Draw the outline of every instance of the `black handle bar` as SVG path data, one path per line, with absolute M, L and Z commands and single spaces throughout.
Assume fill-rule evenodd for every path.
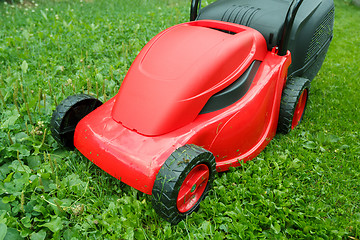
M 278 54 L 282 56 L 285 55 L 286 55 L 288 49 L 287 49 L 290 38 L 291 31 L 293 26 L 296 15 L 299 9 L 301 4 L 302 4 L 303 0 L 293 0 L 288 10 L 284 24 L 281 40 L 280 44 L 279 45 L 279 49 Z
M 198 14 L 198 12 L 201 8 L 201 0 L 192 0 L 191 4 L 190 17 L 190 21 L 194 21 L 196 18 Z

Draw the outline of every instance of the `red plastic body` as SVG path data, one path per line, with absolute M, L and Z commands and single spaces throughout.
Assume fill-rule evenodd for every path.
M 216 21 L 196 21 L 175 26 L 160 33 L 145 46 L 133 63 L 117 95 L 81 120 L 76 128 L 74 142 L 77 149 L 98 166 L 116 178 L 145 193 L 150 195 L 158 171 L 174 150 L 186 144 L 195 144 L 212 152 L 216 159 L 218 171 L 225 171 L 232 167 L 239 166 L 242 159 L 245 163 L 260 153 L 274 136 L 276 132 L 282 90 L 285 83 L 287 70 L 291 61 L 289 52 L 286 56 L 280 56 L 267 50 L 266 42 L 260 33 L 250 28 L 235 24 Z M 198 114 L 211 96 L 233 83 L 249 66 L 255 59 L 262 62 L 249 89 L 243 97 L 232 105 L 216 111 L 204 114 Z M 232 35 L 215 29 L 230 31 Z
M 128 72 L 117 96 L 115 105 L 112 112 L 114 119 L 129 128 L 150 136 L 162 135 L 192 122 L 197 116 L 209 98 L 214 94 L 228 86 L 243 73 L 254 60 L 263 60 L 266 54 L 265 41 L 260 33 L 244 26 L 212 21 L 195 21 L 174 26 L 160 33 L 147 44 L 136 58 Z M 213 28 L 234 32 L 234 35 L 215 30 Z

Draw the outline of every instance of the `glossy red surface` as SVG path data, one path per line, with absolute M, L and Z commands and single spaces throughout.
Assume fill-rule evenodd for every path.
M 177 199 L 177 207 L 180 213 L 184 213 L 188 211 L 195 206 L 195 205 L 199 200 L 204 192 L 209 179 L 209 168 L 205 164 L 201 164 L 193 168 L 187 176 L 184 181 L 180 188 L 179 193 Z
M 194 64 L 201 67 L 202 71 L 192 70 L 184 75 L 192 79 L 194 85 L 187 79 L 180 78 L 164 81 L 147 76 L 140 67 L 140 73 L 136 73 L 140 62 L 149 50 L 149 46 L 145 47 L 135 62 L 135 66 L 130 71 L 118 94 L 113 98 L 82 119 L 76 128 L 74 142 L 77 149 L 102 169 L 123 182 L 145 193 L 150 194 L 158 171 L 174 150 L 186 144 L 195 144 L 212 152 L 216 159 L 218 171 L 224 171 L 240 165 L 241 160 L 246 161 L 252 159 L 262 151 L 276 133 L 282 89 L 286 78 L 287 69 L 290 64 L 290 52 L 285 56 L 279 56 L 274 52 L 266 52 L 266 45 L 264 40 L 256 40 L 258 35 L 254 33 L 244 34 L 244 41 L 251 41 L 251 50 L 246 52 L 250 57 L 243 59 L 239 66 L 232 62 L 233 72 L 229 69 L 223 61 L 228 58 L 211 59 L 217 63 L 207 61 L 202 54 L 200 59 L 196 51 L 192 53 L 197 60 Z M 247 93 L 240 100 L 225 108 L 214 112 L 198 115 L 208 96 L 229 84 L 242 73 L 254 59 L 262 61 L 257 73 Z M 137 95 L 132 78 L 137 76 L 146 76 L 145 80 L 134 80 L 138 84 L 145 84 L 137 86 L 144 95 Z M 223 23 L 229 28 L 246 29 L 242 32 L 256 32 L 242 26 Z M 233 40 L 223 39 L 225 46 L 229 43 L 232 47 L 223 47 L 229 51 L 235 51 Z M 147 61 L 157 61 L 157 56 L 149 52 Z M 194 26 L 183 24 L 179 28 L 191 28 L 188 33 L 193 34 Z M 152 99 L 150 95 L 160 95 L 159 89 L 165 90 L 164 97 L 156 97 Z M 218 56 L 229 55 L 234 56 L 238 53 L 218 53 Z M 212 67 L 206 70 L 202 62 L 208 62 Z M 144 134 L 160 132 L 165 132 L 151 137 Z M 214 33 L 216 39 L 222 38 L 223 33 Z M 139 125 L 144 132 L 131 130 Z M 165 69 L 159 76 L 171 75 Z M 222 77 L 218 78 L 208 75 L 207 71 Z M 133 110 L 128 106 L 140 108 L 144 112 Z M 204 75 L 209 77 L 210 85 L 203 79 Z M 216 31 L 205 28 L 201 32 Z M 160 127 L 159 123 L 164 123 L 166 127 Z M 156 41 L 152 41 L 148 44 L 154 45 Z M 118 121 L 124 117 L 124 123 Z M 200 74 L 196 79 L 194 73 Z M 245 42 L 242 46 L 247 50 Z M 150 111 L 143 106 L 150 107 Z M 163 56 L 159 56 L 161 62 Z M 224 78 L 225 74 L 231 74 Z M 157 125 L 153 128 L 148 127 Z M 161 72 L 160 68 L 156 70 Z
M 144 135 L 154 136 L 164 134 L 179 128 L 193 121 L 211 96 L 228 86 L 241 75 L 254 60 L 263 60 L 267 52 L 266 43 L 262 35 L 258 32 L 250 28 L 235 24 L 216 21 L 196 21 L 177 25 L 166 30 L 154 37 L 144 48 L 137 57 L 126 75 L 116 99 L 115 105 L 112 112 L 113 118 L 128 128 L 133 129 Z M 229 34 L 214 29 L 231 31 L 237 34 Z
M 102 169 L 114 177 L 135 188 L 150 195 L 152 188 L 157 173 L 164 162 L 172 152 L 188 139 L 192 132 L 183 132 L 179 134 L 169 134 L 165 136 L 151 137 L 144 136 L 126 128 L 112 119 L 111 112 L 114 105 L 115 98 L 114 97 L 80 121 L 75 130 L 74 141 L 75 147 L 86 157 Z

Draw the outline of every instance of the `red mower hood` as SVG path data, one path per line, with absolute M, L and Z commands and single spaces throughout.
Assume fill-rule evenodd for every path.
M 267 50 L 266 43 L 262 35 L 254 30 L 240 25 L 216 21 L 195 21 L 174 26 L 162 32 L 152 39 L 141 51 L 130 68 L 116 97 L 116 101 L 112 111 L 113 119 L 128 128 L 149 136 L 161 135 L 182 127 L 195 119 L 211 96 L 228 86 L 238 78 L 254 60 L 263 60 Z

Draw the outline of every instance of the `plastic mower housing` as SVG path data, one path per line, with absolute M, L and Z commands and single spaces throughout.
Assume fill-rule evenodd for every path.
M 148 43 L 131 66 L 118 94 L 112 99 L 80 121 L 76 129 L 74 142 L 76 148 L 97 165 L 115 177 L 141 191 L 150 194 L 157 173 L 169 155 L 178 148 L 186 144 L 193 144 L 204 147 L 219 156 L 217 167 L 219 171 L 226 170 L 231 166 L 238 165 L 238 159 L 243 159 L 253 154 L 253 149 L 256 144 L 264 145 L 267 138 L 275 134 L 279 106 L 274 106 L 273 98 L 277 97 L 280 101 L 282 87 L 285 81 L 287 67 L 290 63 L 290 55 L 280 56 L 267 51 L 264 39 L 259 32 L 244 26 L 214 21 L 197 21 L 178 25 L 162 32 Z M 199 114 L 212 96 L 234 83 L 244 74 L 246 70 L 259 73 L 256 78 L 254 73 L 248 76 L 246 80 L 237 87 L 243 90 L 248 87 L 248 96 L 241 101 L 234 99 L 235 104 L 224 101 L 222 109 L 204 114 Z M 249 126 L 240 132 L 240 128 L 230 135 L 226 134 L 236 125 Z M 239 33 L 233 35 L 214 29 L 225 28 Z M 166 49 L 167 44 L 182 45 L 181 49 L 170 46 Z M 247 98 L 254 98 L 251 103 L 246 101 Z M 174 58 L 168 60 L 168 53 Z M 256 62 L 266 62 L 262 66 Z M 245 134 L 247 139 L 240 139 Z M 235 150 L 234 145 L 240 145 Z
M 301 1 L 219 0 L 201 10 L 199 1 L 193 0 L 191 7 L 191 21 L 168 28 L 157 35 L 143 48 L 132 64 L 117 94 L 103 105 L 95 98 L 85 95 L 70 96 L 57 107 L 51 121 L 53 136 L 61 143 L 70 148 L 74 146 L 87 158 L 112 176 L 137 189 L 152 196 L 152 201 L 155 211 L 167 221 L 176 224 L 194 211 L 211 188 L 216 172 L 228 170 L 256 157 L 278 132 L 286 133 L 295 128 L 302 120 L 309 95 L 311 80 L 320 68 L 332 37 L 333 1 Z M 295 52 L 295 60 L 291 50 Z

